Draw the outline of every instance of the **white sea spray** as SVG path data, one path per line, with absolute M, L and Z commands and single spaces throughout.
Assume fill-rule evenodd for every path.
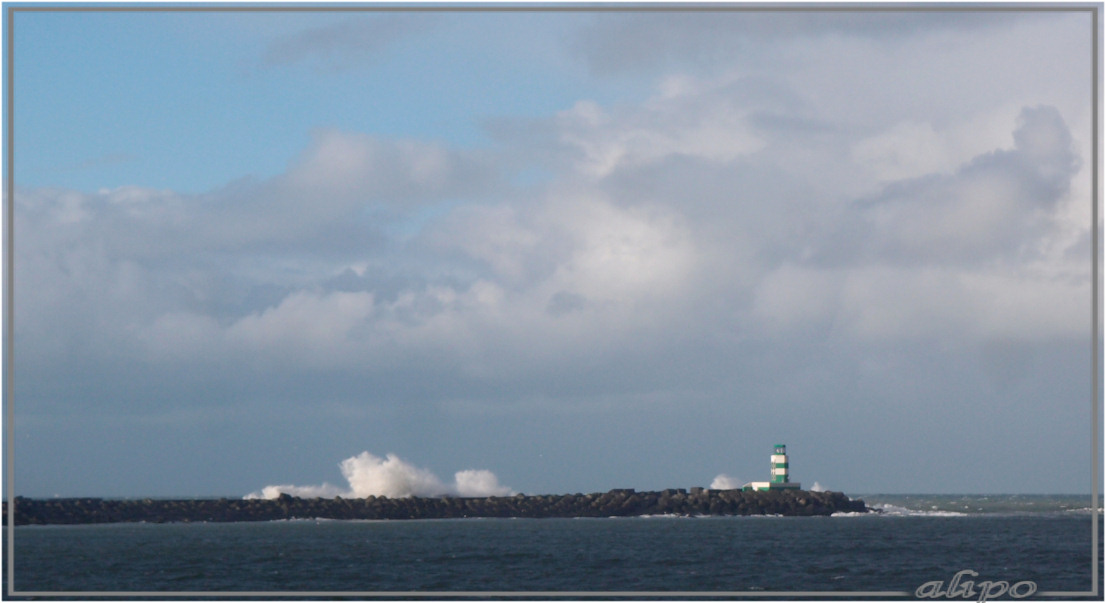
M 744 482 L 738 478 L 726 475 L 727 474 L 719 474 L 714 479 L 709 487 L 710 489 L 717 490 L 728 490 L 741 488 Z
M 390 498 L 423 497 L 450 495 L 469 497 L 506 496 L 514 494 L 512 488 L 500 484 L 495 474 L 488 470 L 466 469 L 455 473 L 453 484 L 447 484 L 430 470 L 418 467 L 391 453 L 382 458 L 365 451 L 360 454 L 343 460 L 339 465 L 343 476 L 348 481 L 348 488 L 344 489 L 328 484 L 303 486 L 291 485 L 270 485 L 243 497 L 247 499 L 275 499 L 283 493 L 306 498 L 341 496 L 355 498 L 364 498 L 370 496 L 385 496 Z

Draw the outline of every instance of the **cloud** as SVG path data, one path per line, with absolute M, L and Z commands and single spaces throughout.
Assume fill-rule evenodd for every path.
M 685 102 L 663 92 L 643 104 L 641 117 L 612 117 L 614 131 L 633 123 L 662 132 L 682 131 L 687 145 L 618 158 L 604 175 L 579 165 L 557 182 L 499 202 L 457 202 L 458 195 L 494 190 L 487 165 L 441 145 L 325 130 L 282 175 L 261 183 L 243 182 L 200 197 L 130 187 L 91 195 L 60 191 L 19 195 L 19 227 L 48 235 L 22 248 L 19 263 L 30 268 L 39 288 L 18 288 L 24 323 L 38 329 L 31 355 L 92 344 L 97 329 L 109 329 L 117 354 L 154 362 L 214 361 L 295 374 L 354 374 L 366 382 L 381 383 L 402 367 L 433 366 L 443 381 L 506 388 L 528 380 L 533 388 L 576 366 L 623 365 L 624 376 L 638 373 L 615 358 L 632 346 L 642 363 L 670 356 L 662 343 L 709 333 L 722 323 L 764 337 L 832 324 L 859 340 L 935 335 L 1044 337 L 1077 332 L 1082 322 L 1056 313 L 1088 285 L 1061 272 L 1024 269 L 994 273 L 992 265 L 1038 260 L 1058 231 L 1056 214 L 1066 210 L 1079 161 L 1067 126 L 1056 108 L 1041 106 L 1022 110 L 1008 148 L 984 152 L 942 172 L 888 182 L 857 204 L 804 199 L 812 184 L 772 180 L 786 173 L 773 132 L 766 131 L 764 148 L 726 157 L 693 152 L 703 128 L 674 116 Z M 676 95 L 734 96 L 757 105 L 764 99 L 722 81 L 686 82 Z M 385 224 L 395 215 L 413 215 L 441 203 L 410 235 L 398 235 Z M 93 323 L 63 302 L 77 295 L 103 300 Z M 604 139 L 611 133 L 554 120 L 565 131 Z M 44 304 L 30 301 L 46 291 L 53 297 Z M 169 253 L 192 249 L 190 258 Z M 335 245 L 342 232 L 350 244 Z
M 1069 204 L 1084 202 L 1070 193 L 1080 162 L 1067 127 L 1055 107 L 1040 106 L 1023 108 L 1011 135 L 1012 147 L 979 154 L 949 171 L 908 178 L 886 185 L 880 192 L 853 205 L 859 211 L 825 223 L 808 255 L 791 257 L 764 275 L 757 285 L 752 311 L 766 320 L 764 327 L 791 330 L 829 324 L 860 339 L 929 338 L 1027 339 L 1077 336 L 1087 328 L 1079 309 L 1089 293 L 1087 274 L 1061 256 L 1054 245 L 1071 245 L 1063 218 Z
M 722 103 L 714 105 L 706 103 L 702 97 L 691 97 L 697 102 L 685 103 L 677 99 L 665 99 L 636 112 L 621 111 L 615 118 L 595 104 L 584 100 L 558 115 L 560 141 L 577 156 L 578 170 L 593 176 L 606 176 L 619 166 L 647 164 L 670 155 L 682 155 L 723 162 L 753 153 L 763 147 L 763 143 L 743 120 L 746 111 Z
M 593 100 L 582 100 L 548 118 L 523 121 L 502 121 L 492 127 L 491 132 L 505 143 L 520 147 L 521 157 L 545 166 L 556 166 L 562 173 L 574 171 L 585 178 L 596 179 L 608 177 L 619 171 L 650 167 L 672 157 L 727 166 L 764 150 L 774 132 L 823 128 L 813 119 L 811 109 L 793 87 L 779 78 L 738 74 L 707 78 L 675 73 L 661 79 L 654 92 L 637 104 L 621 103 L 606 108 Z
M 315 368 L 326 359 L 342 358 L 366 345 L 357 335 L 374 304 L 371 293 L 330 291 L 323 286 L 348 266 L 383 263 L 395 224 L 438 202 L 453 202 L 491 186 L 483 161 L 436 144 L 322 130 L 285 173 L 265 181 L 242 180 L 208 193 L 191 195 L 133 186 L 88 193 L 48 189 L 16 191 L 16 227 L 23 237 L 16 251 L 17 277 L 16 296 L 21 307 L 19 344 L 24 359 L 138 358 L 143 364 L 194 361 L 206 366 L 214 359 L 266 366 L 316 357 Z M 326 326 L 309 313 L 321 311 L 335 321 Z M 256 360 L 244 360 L 260 349 Z
M 333 246 L 348 254 L 351 246 L 362 252 L 379 242 L 382 225 L 373 223 L 374 211 L 384 220 L 396 220 L 417 210 L 425 204 L 458 199 L 492 187 L 489 167 L 480 159 L 430 143 L 411 140 L 391 140 L 330 130 L 319 130 L 303 153 L 292 162 L 285 174 L 260 182 L 245 178 L 209 193 L 190 195 L 133 186 L 102 190 L 92 194 L 60 190 L 18 191 L 16 202 L 20 228 L 43 234 L 36 236 L 33 253 L 56 253 L 74 245 L 96 245 L 111 257 L 153 260 L 167 264 L 189 261 L 195 265 L 217 254 L 230 253 L 240 259 L 248 256 L 300 255 L 309 247 L 313 255 Z
M 1054 106 L 1025 108 L 1019 117 L 1019 127 L 1013 132 L 1014 148 L 980 155 L 951 174 L 927 176 L 893 183 L 875 197 L 864 200 L 862 214 L 872 229 L 874 250 L 881 258 L 899 261 L 978 262 L 1000 255 L 1008 257 L 1042 236 L 1050 226 L 1053 213 L 1068 192 L 1079 165 L 1070 133 Z
M 1048 262 L 1081 240 L 1071 181 L 1080 173 L 1080 150 L 1059 107 L 1048 105 L 970 115 L 950 124 L 935 118 L 896 119 L 849 131 L 820 106 L 817 86 L 776 74 L 667 72 L 646 97 L 605 106 L 585 99 L 500 137 L 504 150 L 473 152 L 434 142 L 320 128 L 283 174 L 262 181 L 242 180 L 199 196 L 135 187 L 88 193 L 40 190 L 17 193 L 17 229 L 33 234 L 19 247 L 21 324 L 36 335 L 31 354 L 79 349 L 109 334 L 117 354 L 159 363 L 212 357 L 261 369 L 330 373 L 363 369 L 383 381 L 386 367 L 430 365 L 457 378 L 486 382 L 527 379 L 609 360 L 628 345 L 655 359 L 674 333 L 709 333 L 719 324 L 761 336 L 835 324 L 854 337 L 916 336 L 927 332 L 1067 334 L 1078 326 L 1047 309 L 1088 286 L 1064 269 L 1028 269 L 1028 262 Z M 549 181 L 512 188 L 496 153 L 551 169 Z M 999 325 L 1014 312 L 1029 312 L 1041 319 L 1012 321 L 1027 329 Z M 79 311 L 65 300 L 94 299 Z M 979 316 L 999 303 L 1011 310 Z
M 487 377 L 497 366 L 536 371 L 541 363 L 575 348 L 585 357 L 617 346 L 620 340 L 637 330 L 643 317 L 670 315 L 680 304 L 680 292 L 695 276 L 696 253 L 690 232 L 676 213 L 660 208 L 620 208 L 598 200 L 557 200 L 521 216 L 509 207 L 470 206 L 456 210 L 428 230 L 420 242 L 439 255 L 444 266 L 457 263 L 453 253 L 488 267 L 485 276 L 459 282 L 424 280 L 378 296 L 375 277 L 346 268 L 345 291 L 318 286 L 292 288 L 280 299 L 263 308 L 218 320 L 195 311 L 172 311 L 158 317 L 147 327 L 137 327 L 142 343 L 154 358 L 186 355 L 248 358 L 249 365 L 294 367 L 298 370 L 351 370 L 363 366 L 393 366 L 394 362 L 447 353 L 462 362 L 456 366 L 467 375 Z M 589 352 L 577 349 L 589 340 L 603 337 L 606 342 Z
M 590 27 L 583 29 L 574 43 L 575 50 L 595 73 L 604 75 L 669 68 L 690 62 L 714 67 L 739 62 L 771 61 L 783 55 L 769 51 L 777 45 L 795 46 L 795 39 L 844 37 L 901 42 L 905 38 L 932 35 L 947 31 L 966 31 L 992 29 L 1018 19 L 1018 15 L 993 13 L 889 12 L 866 12 L 741 10 L 671 12 L 597 15 Z
M 299 197 L 309 194 L 317 199 L 348 203 L 368 199 L 383 203 L 408 203 L 440 198 L 443 194 L 457 195 L 476 190 L 489 181 L 490 169 L 476 158 L 448 149 L 441 144 L 414 140 L 384 140 L 368 135 L 325 129 L 316 131 L 310 146 L 295 162 L 289 172 L 276 183 L 286 186 Z
M 695 270 L 696 254 L 690 231 L 681 221 L 679 214 L 665 208 L 638 207 L 622 208 L 597 200 L 583 199 L 558 205 L 550 211 L 551 226 L 562 230 L 573 243 L 571 253 L 550 277 L 550 284 L 559 291 L 574 292 L 586 300 L 624 304 L 637 304 L 650 299 L 659 299 L 671 293 L 678 293 L 681 285 Z
M 295 33 L 282 36 L 270 43 L 264 51 L 263 64 L 270 66 L 283 66 L 300 63 L 306 63 L 330 70 L 346 69 L 356 65 L 370 62 L 397 42 L 413 32 L 425 29 L 434 20 L 424 15 L 414 18 L 410 15 L 382 14 L 369 17 L 351 18 L 328 24 L 304 29 Z
M 323 368 L 339 363 L 357 363 L 358 359 L 355 353 L 359 331 L 374 312 L 374 299 L 371 293 L 359 292 L 337 292 L 319 293 L 300 290 L 290 294 L 276 307 L 243 317 L 231 325 L 226 332 L 226 340 L 231 344 L 245 349 L 257 357 L 275 356 L 296 363 Z
M 463 198 L 494 188 L 493 170 L 485 159 L 475 154 L 449 149 L 437 143 L 406 139 L 384 139 L 364 134 L 324 129 L 316 130 L 309 145 L 290 165 L 285 173 L 261 183 L 241 183 L 193 200 L 188 214 L 179 217 L 180 222 L 199 228 L 200 232 L 174 232 L 178 237 L 195 239 L 208 249 L 246 246 L 275 248 L 284 253 L 300 251 L 305 242 L 313 253 L 325 245 L 342 247 L 345 254 L 364 248 L 364 244 L 385 235 L 381 232 L 429 205 Z
M 486 266 L 496 276 L 508 282 L 516 282 L 538 277 L 542 267 L 533 262 L 542 262 L 542 254 L 543 234 L 534 226 L 523 223 L 531 217 L 521 215 L 522 211 L 509 205 L 492 206 L 481 204 L 457 208 L 431 227 L 423 236 L 427 244 L 437 250 L 447 251 L 459 251 L 469 258 Z
M 997 149 L 1012 147 L 1011 128 L 1022 108 L 1012 105 L 990 110 L 939 128 L 933 122 L 908 119 L 896 123 L 853 144 L 850 154 L 854 162 L 871 169 L 870 177 L 885 183 L 916 178 L 932 174 L 950 174 L 975 157 Z

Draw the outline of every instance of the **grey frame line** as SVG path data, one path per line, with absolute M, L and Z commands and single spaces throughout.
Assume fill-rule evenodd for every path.
M 14 387 L 12 378 L 14 374 L 14 203 L 14 48 L 14 10 L 10 6 L 5 13 L 6 59 L 3 66 L 4 74 L 6 119 L 5 124 L 5 181 L 4 244 L 3 285 L 4 305 L 3 328 L 3 392 L 5 429 L 3 434 L 6 438 L 4 447 L 6 476 L 5 485 L 8 489 L 8 508 L 14 510 L 15 479 L 14 474 Z M 14 512 L 8 515 L 7 564 L 8 589 L 9 595 L 13 593 L 12 580 L 14 573 Z
M 1099 290 L 1101 280 L 1099 258 L 1101 244 L 1099 206 L 1101 199 L 1099 168 L 1100 157 L 1099 146 L 1101 89 L 1100 57 L 1101 51 L 1100 29 L 1102 16 L 1100 4 L 1092 9 L 1092 55 L 1091 59 L 1092 79 L 1091 93 L 1092 109 L 1091 121 L 1092 127 L 1091 149 L 1092 239 L 1092 336 L 1091 348 L 1092 372 L 1091 470 L 1092 490 L 1091 494 L 1092 524 L 1092 596 L 1100 596 L 1099 587 L 1100 582 L 1098 553 L 1099 547 L 1099 499 L 1098 495 L 1102 486 L 1102 469 L 1099 465 L 1099 453 L 1102 449 L 1099 438 L 1101 389 L 1100 376 L 1101 358 L 1100 353 L 1101 301 Z
M 177 592 L 155 591 L 66 591 L 63 596 L 70 597 L 90 596 L 105 597 L 130 597 L 153 596 L 159 597 L 190 596 L 219 597 L 250 597 L 259 595 L 269 597 L 377 597 L 430 598 L 451 597 L 460 598 L 505 597 L 523 598 L 528 597 L 585 598 L 602 599 L 608 597 L 643 598 L 670 598 L 763 597 L 785 598 L 798 597 L 869 597 L 874 598 L 913 597 L 915 593 L 892 591 L 835 592 L 811 591 L 739 591 L 735 592 L 727 591 L 432 591 L 389 591 L 371 592 L 349 591 L 263 591 L 259 593 L 240 591 L 183 591 Z M 59 596 L 51 591 L 26 591 L 17 593 L 20 596 Z M 1037 593 L 1037 596 L 1048 595 L 1052 593 Z
M 448 4 L 421 2 L 413 3 L 265 6 L 235 4 L 89 5 L 59 5 L 7 4 L 5 14 L 5 142 L 5 185 L 3 289 L 4 308 L 3 361 L 4 430 L 9 510 L 14 510 L 15 487 L 14 468 L 14 172 L 14 19 L 16 12 L 1051 12 L 1089 12 L 1091 19 L 1091 165 L 1091 256 L 1092 292 L 1091 374 L 1091 429 L 1092 589 L 1088 591 L 1038 591 L 1037 597 L 1099 597 L 1099 524 L 1098 509 L 1101 480 L 1099 427 L 1101 394 L 1100 371 L 1101 285 L 1099 205 L 1102 199 L 1099 171 L 1100 152 L 1101 52 L 1102 3 L 1043 3 L 998 5 L 974 3 L 808 4 L 751 3 L 731 4 L 674 3 L 622 4 L 599 3 L 499 4 L 474 3 Z M 9 513 L 7 547 L 7 595 L 31 597 L 187 597 L 332 597 L 336 596 L 433 598 L 438 597 L 640 597 L 663 598 L 746 597 L 769 598 L 802 597 L 912 597 L 914 593 L 903 591 L 779 591 L 285 591 L 15 591 L 14 586 L 14 513 Z
M 110 3 L 102 5 L 51 5 L 41 6 L 31 3 L 8 3 L 10 10 L 22 12 L 989 12 L 1083 12 L 1096 9 L 1100 4 L 1085 2 L 1055 3 L 1041 2 L 999 5 L 974 2 L 911 2 L 870 5 L 862 3 L 777 3 L 770 2 L 726 3 L 694 2 L 682 3 L 678 0 L 660 0 L 656 2 L 627 3 L 607 2 L 509 2 L 498 3 L 478 2 L 438 2 L 417 0 L 409 3 L 389 2 L 375 5 L 356 2 L 345 4 L 299 4 L 256 6 L 233 2 L 222 2 L 207 4 L 182 3 L 144 4 Z

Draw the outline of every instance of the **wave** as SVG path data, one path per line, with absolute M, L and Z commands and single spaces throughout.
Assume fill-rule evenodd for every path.
M 718 474 L 710 484 L 709 489 L 721 490 L 740 489 L 745 482 L 739 478 L 722 474 Z
M 872 506 L 872 508 L 878 510 L 881 514 L 895 516 L 922 516 L 945 517 L 961 517 L 969 515 L 969 513 L 957 511 L 951 511 L 935 509 L 924 510 L 918 509 L 913 509 L 896 505 L 883 503 Z
M 1089 505 L 1089 495 L 896 495 L 879 494 L 861 496 L 868 506 L 878 511 L 880 515 L 898 517 L 909 516 L 956 517 L 988 515 L 1064 514 L 1079 513 L 1090 514 L 1096 512 L 1096 507 Z M 1097 506 L 1097 512 L 1101 514 L 1102 508 Z M 842 513 L 834 516 L 852 516 Z
M 965 517 L 971 515 L 966 513 L 947 511 L 933 511 L 915 510 L 893 505 L 876 505 L 871 507 L 876 513 L 850 512 L 836 512 L 830 515 L 835 518 L 844 517 L 878 517 L 882 516 L 895 517 L 915 516 L 938 517 Z
M 336 496 L 362 498 L 370 496 L 385 496 L 391 498 L 450 495 L 468 497 L 507 496 L 516 494 L 511 488 L 500 485 L 497 478 L 491 471 L 470 469 L 455 472 L 453 484 L 446 484 L 431 471 L 417 467 L 390 453 L 383 458 L 377 457 L 366 451 L 344 460 L 338 465 L 349 486 L 346 490 L 326 483 L 317 486 L 275 485 L 266 486 L 259 491 L 246 495 L 245 499 L 276 499 L 283 493 L 302 498 L 331 498 Z

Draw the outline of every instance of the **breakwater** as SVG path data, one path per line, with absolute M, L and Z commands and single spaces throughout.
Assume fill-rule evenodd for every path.
M 643 492 L 627 489 L 616 489 L 605 493 L 472 498 L 436 497 L 299 498 L 284 494 L 275 499 L 183 499 L 179 500 L 75 498 L 35 499 L 16 497 L 14 515 L 15 525 L 112 523 L 119 522 L 222 522 L 320 518 L 354 520 L 475 518 L 618 517 L 649 515 L 769 515 L 802 516 L 827 515 L 837 512 L 870 512 L 863 500 L 852 500 L 840 492 L 815 492 L 799 490 L 749 491 L 693 488 L 690 492 L 683 489 Z M 3 506 L 5 526 L 9 509 L 6 500 Z

